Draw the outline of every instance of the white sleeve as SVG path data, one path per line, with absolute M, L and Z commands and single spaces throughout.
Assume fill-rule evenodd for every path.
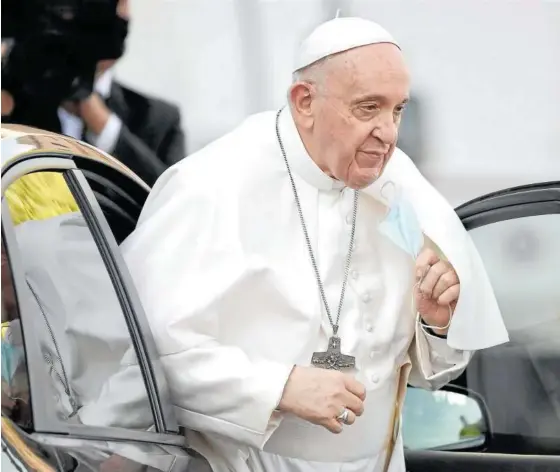
M 122 127 L 122 121 L 115 113 L 111 113 L 105 126 L 99 135 L 93 133 L 88 131 L 86 135 L 88 140 L 91 144 L 108 153 L 112 153 L 116 146 Z
M 262 276 L 251 271 L 251 266 L 236 249 L 237 235 L 235 228 L 223 226 L 231 223 L 232 214 L 224 214 L 224 200 L 196 182 L 196 176 L 189 178 L 192 171 L 179 173 L 176 166 L 167 171 L 157 183 L 143 211 L 138 228 L 123 245 L 123 253 L 147 315 L 166 374 L 179 423 L 193 430 L 217 433 L 258 448 L 262 447 L 280 423 L 281 415 L 275 412 L 293 366 L 249 355 L 237 346 L 221 344 L 218 340 L 227 337 L 223 333 L 239 315 L 232 313 L 238 301 L 262 282 Z
M 447 340 L 428 333 L 418 318 L 416 322 L 414 339 L 409 351 L 412 362 L 412 368 L 409 379 L 409 383 L 413 386 L 430 390 L 436 390 L 458 377 L 465 369 L 472 356 L 473 351 L 465 351 L 452 348 L 447 344 Z

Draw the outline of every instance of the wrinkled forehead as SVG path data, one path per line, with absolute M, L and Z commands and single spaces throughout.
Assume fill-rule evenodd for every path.
M 408 97 L 410 82 L 409 73 L 402 52 L 396 45 L 385 43 L 358 47 L 333 57 L 329 64 L 329 68 L 327 72 L 327 87 L 347 95 L 373 94 L 385 96 L 389 99 L 401 101 Z

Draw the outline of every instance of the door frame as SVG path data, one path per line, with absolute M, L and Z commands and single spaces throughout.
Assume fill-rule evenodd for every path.
M 461 220 L 467 231 L 496 222 L 530 216 L 560 213 L 560 181 L 546 182 L 515 187 L 488 194 L 469 201 L 457 207 L 455 211 Z

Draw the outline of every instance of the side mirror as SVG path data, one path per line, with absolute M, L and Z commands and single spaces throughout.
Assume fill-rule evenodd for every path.
M 488 444 L 490 436 L 489 418 L 482 398 L 468 390 L 453 386 L 448 386 L 446 390 L 432 391 L 409 387 L 403 409 L 402 428 L 404 445 L 405 449 L 419 450 L 464 451 L 485 449 Z

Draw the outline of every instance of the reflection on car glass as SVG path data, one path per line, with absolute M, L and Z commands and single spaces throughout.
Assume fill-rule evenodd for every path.
M 29 384 L 21 326 L 11 271 L 3 240 L 1 250 L 2 271 L 1 276 L 1 295 L 2 301 L 1 305 L 2 315 L 1 340 L 1 403 L 2 413 L 20 426 L 27 429 L 31 427 L 31 413 L 29 391 Z
M 486 425 L 482 416 L 481 408 L 474 399 L 469 397 L 467 391 L 463 394 L 446 391 L 428 391 L 416 388 L 408 388 L 407 397 L 403 413 L 403 439 L 405 446 L 409 449 L 425 449 L 440 448 L 479 438 L 484 439 L 483 435 L 486 430 Z
M 510 342 L 504 345 L 477 352 L 467 370 L 467 385 L 481 394 L 488 405 L 494 431 L 499 434 L 516 435 L 522 437 L 528 452 L 560 441 L 560 311 L 560 214 L 546 214 L 504 221 L 475 229 L 471 233 L 474 242 L 482 258 L 494 289 L 510 336 Z
M 151 471 L 156 472 L 181 471 L 212 472 L 209 467 L 196 467 L 191 469 L 192 459 L 184 448 L 171 447 L 148 443 L 133 443 L 121 441 L 117 442 L 96 442 L 92 446 L 91 442 L 73 438 L 57 438 L 55 443 L 58 450 L 62 450 L 78 462 L 77 470 L 135 472 Z
M 110 379 L 121 370 L 121 363 L 135 364 L 135 357 L 124 316 L 111 279 L 92 234 L 62 174 L 53 172 L 40 172 L 22 177 L 7 189 L 6 195 L 25 277 L 25 284 L 19 297 L 25 297 L 30 319 L 34 319 L 42 355 L 41 361 L 52 383 L 46 387 L 52 401 L 51 405 L 61 419 L 68 420 L 85 407 L 97 402 L 104 389 L 111 388 Z M 142 382 L 134 390 L 138 402 L 147 401 L 147 395 Z M 130 393 L 111 390 L 112 398 L 127 397 Z M 119 407 L 126 408 L 125 401 Z

